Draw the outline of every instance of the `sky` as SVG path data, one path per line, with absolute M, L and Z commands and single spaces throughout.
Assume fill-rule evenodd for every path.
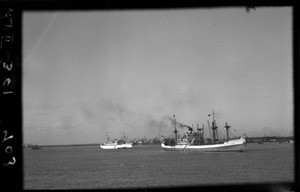
M 247 12 L 245 8 L 229 8 L 157 10 L 71 11 L 23 12 L 23 98 L 23 131 L 24 143 L 33 143 L 42 145 L 101 143 L 106 141 L 106 132 L 112 138 L 120 138 L 125 133 L 128 138 L 172 137 L 173 126 L 170 120 L 174 114 L 178 122 L 195 128 L 204 124 L 206 133 L 208 133 L 208 121 L 212 122 L 212 116 L 208 116 L 214 109 L 216 121 L 221 135 L 225 135 L 224 125 L 226 121 L 230 126 L 232 134 L 238 136 L 244 134 L 248 136 L 293 136 L 293 108 L 292 11 L 291 7 L 263 7 Z M 180 134 L 187 133 L 187 128 L 177 127 Z

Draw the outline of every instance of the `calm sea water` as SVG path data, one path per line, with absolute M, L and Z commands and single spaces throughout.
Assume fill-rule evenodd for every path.
M 40 150 L 36 150 L 24 149 L 24 189 L 80 189 L 103 188 L 131 188 L 164 187 L 202 185 L 275 183 L 280 182 L 294 182 L 294 147 L 292 144 L 266 143 L 264 144 L 246 144 L 246 152 L 214 152 L 210 153 L 206 152 L 188 152 L 184 151 L 172 152 L 166 152 L 161 149 L 159 145 L 150 145 L 136 146 L 132 149 L 126 150 L 104 150 L 97 146 L 61 147 L 45 147 Z

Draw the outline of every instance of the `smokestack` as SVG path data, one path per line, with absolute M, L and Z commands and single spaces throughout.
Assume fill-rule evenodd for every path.
M 226 121 L 226 124 L 225 125 L 227 136 L 227 140 L 229 140 L 229 128 L 232 127 L 228 125 Z
M 199 129 L 199 124 L 197 124 L 197 130 L 199 142 L 201 139 L 201 135 L 199 134 L 201 134 L 200 130 L 202 129 Z

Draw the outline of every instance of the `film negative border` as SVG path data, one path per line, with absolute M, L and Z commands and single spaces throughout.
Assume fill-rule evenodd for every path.
M 1 145 L 0 149 L 1 157 L 0 168 L 1 166 L 1 189 L 8 189 L 19 190 L 23 188 L 22 153 L 22 139 L 21 112 L 22 114 L 21 107 L 21 12 L 18 8 L 12 7 L 5 7 L 1 6 L 0 11 L 0 90 L 1 100 L 0 111 Z

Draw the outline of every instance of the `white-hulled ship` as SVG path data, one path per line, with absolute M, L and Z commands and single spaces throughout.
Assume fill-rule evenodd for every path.
M 227 138 L 223 140 L 219 140 L 218 137 L 216 122 L 214 118 L 214 110 L 213 112 L 213 118 L 212 127 L 210 128 L 209 122 L 208 120 L 209 129 L 211 129 L 212 136 L 211 140 L 210 138 L 204 139 L 204 124 L 202 128 L 197 127 L 197 132 L 193 132 L 193 128 L 189 127 L 188 126 L 189 130 L 184 139 L 178 140 L 177 134 L 179 132 L 176 128 L 176 120 L 174 114 L 174 120 L 175 130 L 173 131 L 175 134 L 175 139 L 167 139 L 162 142 L 161 146 L 164 150 L 171 151 L 192 151 L 215 152 L 242 152 L 245 150 L 246 140 L 246 135 L 241 136 L 243 137 L 230 139 L 229 136 L 229 130 L 230 126 L 226 123 L 225 128 L 226 128 Z
M 125 132 L 124 135 L 124 139 L 116 139 L 112 141 L 109 140 L 108 134 L 106 134 L 107 140 L 107 142 L 99 145 L 103 149 L 132 149 L 133 143 L 131 142 L 126 142 Z

